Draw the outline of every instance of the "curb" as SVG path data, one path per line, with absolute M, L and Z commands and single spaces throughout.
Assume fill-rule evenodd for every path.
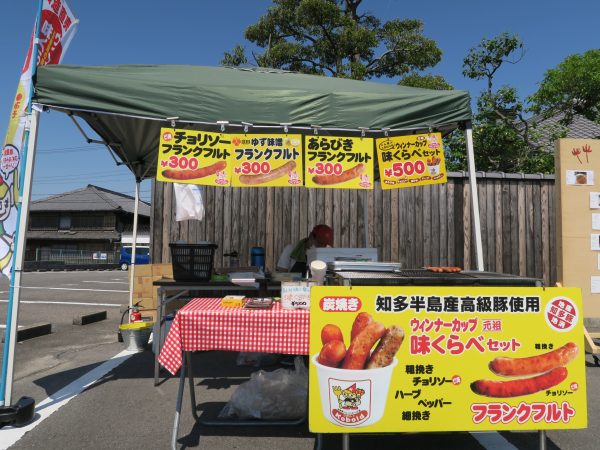
M 85 325 L 107 319 L 107 311 L 106 310 L 79 316 L 75 316 L 73 319 L 73 325 Z
M 16 338 L 17 342 L 18 342 L 49 334 L 53 331 L 50 323 L 37 323 L 35 324 L 20 327 L 17 331 Z M 5 340 L 5 335 L 2 336 L 2 342 L 6 341 Z

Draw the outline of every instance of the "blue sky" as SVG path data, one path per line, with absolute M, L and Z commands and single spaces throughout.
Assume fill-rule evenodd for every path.
M 514 85 L 522 97 L 532 94 L 548 69 L 555 67 L 567 56 L 600 47 L 600 37 L 597 26 L 600 15 L 600 2 L 596 0 L 502 0 L 431 0 L 420 2 L 393 0 L 364 0 L 359 11 L 367 10 L 385 20 L 393 18 L 420 18 L 424 23 L 426 36 L 435 40 L 443 52 L 442 62 L 428 72 L 441 75 L 456 88 L 467 90 L 474 99 L 485 86 L 462 76 L 462 62 L 469 49 L 477 45 L 484 37 L 491 38 L 504 31 L 518 34 L 525 43 L 526 52 L 520 63 L 503 67 L 496 77 L 497 86 L 507 84 Z M 243 31 L 263 14 L 272 1 L 264 0 L 102 0 L 66 0 L 80 22 L 79 28 L 63 60 L 65 64 L 90 65 L 135 64 L 163 64 L 218 65 L 224 53 L 238 43 L 244 44 Z M 54 112 L 42 115 L 34 177 L 33 200 L 92 184 L 133 195 L 135 184 L 127 169 L 117 166 L 103 147 L 87 144 L 68 118 L 62 114 Z M 0 135 L 4 138 L 11 106 L 35 17 L 38 0 L 6 0 L 0 20 L 0 62 Z M 142 183 L 142 198 L 150 200 L 150 182 Z

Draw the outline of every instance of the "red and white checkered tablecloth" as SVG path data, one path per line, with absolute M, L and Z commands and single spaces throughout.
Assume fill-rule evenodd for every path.
M 174 375 L 182 365 L 182 351 L 219 350 L 293 354 L 309 354 L 309 310 L 290 310 L 282 309 L 280 303 L 276 302 L 271 309 L 253 309 L 221 307 L 221 298 L 195 298 L 179 311 L 174 319 L 158 359 L 159 363 Z

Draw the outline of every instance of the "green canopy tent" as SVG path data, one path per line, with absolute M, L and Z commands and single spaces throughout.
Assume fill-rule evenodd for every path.
M 468 155 L 478 270 L 484 270 L 472 143 L 470 97 L 466 91 L 440 91 L 405 87 L 397 85 L 309 75 L 279 70 L 168 65 L 133 65 L 92 67 L 65 65 L 51 65 L 38 68 L 33 101 L 37 106 L 32 115 L 25 189 L 22 202 L 20 236 L 25 235 L 30 196 L 31 172 L 33 165 L 39 109 L 49 109 L 67 113 L 89 142 L 105 144 L 118 162 L 126 165 L 136 178 L 136 212 L 134 222 L 135 233 L 140 180 L 155 177 L 160 127 L 167 126 L 208 130 L 238 131 L 242 128 L 260 132 L 276 129 L 307 133 L 315 131 L 353 133 L 374 137 L 432 131 L 447 133 L 459 127 L 465 129 Z M 16 273 L 21 273 L 25 239 L 20 239 L 15 261 Z M 101 137 L 100 141 L 88 138 L 77 120 L 83 120 Z M 15 322 L 18 308 L 13 308 Z

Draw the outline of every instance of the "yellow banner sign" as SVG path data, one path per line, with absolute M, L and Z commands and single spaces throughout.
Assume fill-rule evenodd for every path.
M 309 429 L 316 433 L 436 431 L 531 430 L 586 428 L 587 415 L 583 321 L 580 290 L 571 288 L 437 287 L 401 287 L 312 287 L 311 292 L 309 410 Z
M 376 150 L 378 159 L 381 189 L 389 189 L 434 184 L 445 183 L 447 179 L 441 133 L 429 133 L 431 134 L 411 135 L 385 138 L 376 140 Z
M 372 155 L 373 149 L 373 138 L 323 136 L 306 136 L 305 141 L 305 187 L 330 188 L 373 189 L 373 179 L 374 163 Z
M 302 156 L 301 145 L 302 139 L 301 135 L 241 135 L 231 135 L 232 147 L 233 151 L 230 159 L 232 167 L 232 185 L 242 187 L 265 186 L 294 187 L 302 186 Z
M 230 184 L 231 172 L 229 159 L 231 152 L 231 145 L 230 136 L 225 134 L 193 130 L 169 128 L 161 128 L 156 179 L 159 181 L 217 186 L 226 186 Z

